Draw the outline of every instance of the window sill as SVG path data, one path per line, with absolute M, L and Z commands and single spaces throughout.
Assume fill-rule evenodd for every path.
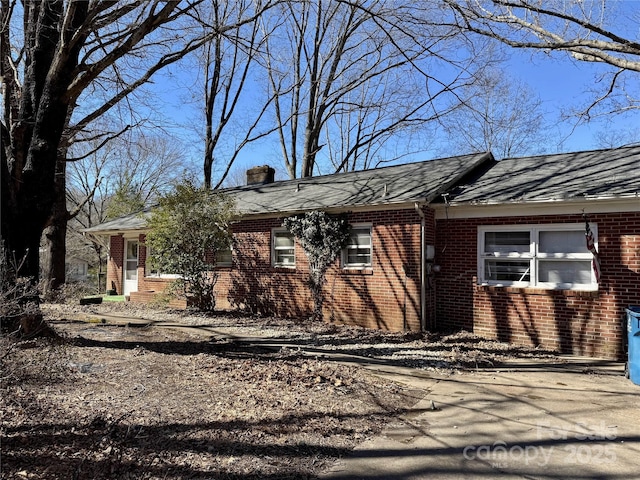
M 598 297 L 599 293 L 598 288 L 590 289 L 572 289 L 532 287 L 514 286 L 505 286 L 482 284 L 476 284 L 476 290 L 491 292 L 498 291 L 508 293 L 513 293 L 527 295 L 565 296 L 592 298 Z
M 370 267 L 357 268 L 353 267 L 355 268 L 342 268 L 340 272 L 341 274 L 346 275 L 373 275 L 373 269 Z

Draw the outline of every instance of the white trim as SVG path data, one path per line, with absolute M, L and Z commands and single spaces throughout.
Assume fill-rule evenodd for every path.
M 140 250 L 141 243 L 137 237 L 125 238 L 124 237 L 123 251 L 124 253 L 122 273 L 122 292 L 124 295 L 128 295 L 133 292 L 137 292 L 139 284 Z M 128 253 L 129 245 L 135 243 L 136 245 L 136 257 L 129 257 Z M 128 269 L 128 263 L 135 261 L 135 269 Z M 131 278 L 132 279 L 127 278 L 128 272 L 135 272 L 135 279 Z
M 548 202 L 513 202 L 506 204 L 452 204 L 448 206 L 441 204 L 430 204 L 435 211 L 436 220 L 447 219 L 458 219 L 492 217 L 536 216 L 566 214 L 582 214 L 584 210 L 590 214 L 603 213 L 640 212 L 640 197 L 626 199 L 615 199 L 592 201 L 581 200 Z
M 295 238 L 286 228 L 280 227 L 276 227 L 271 229 L 271 267 L 281 268 L 294 269 L 296 268 L 296 262 L 295 247 L 296 243 Z M 276 250 L 278 250 L 275 244 L 276 235 L 281 233 L 285 233 L 292 237 L 293 241 L 293 246 L 291 247 L 293 250 L 293 263 L 276 262 Z M 289 247 L 285 248 L 279 248 L 282 249 L 289 249 Z

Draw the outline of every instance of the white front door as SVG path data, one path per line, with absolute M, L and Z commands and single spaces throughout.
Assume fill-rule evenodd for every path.
M 136 292 L 138 288 L 138 247 L 139 245 L 137 240 L 125 240 L 125 256 L 124 269 L 123 292 L 124 295 L 128 295 L 132 292 Z

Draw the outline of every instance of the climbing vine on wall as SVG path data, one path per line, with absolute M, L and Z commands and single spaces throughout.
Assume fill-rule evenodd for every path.
M 308 281 L 314 304 L 312 320 L 323 320 L 322 306 L 324 302 L 323 287 L 327 270 L 340 254 L 342 248 L 346 247 L 349 237 L 350 227 L 348 223 L 346 214 L 331 215 L 323 211 L 316 210 L 293 216 L 284 219 L 283 225 L 296 239 L 303 249 L 308 259 L 310 271 Z

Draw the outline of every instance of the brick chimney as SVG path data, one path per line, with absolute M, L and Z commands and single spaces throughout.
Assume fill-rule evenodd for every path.
M 247 181 L 247 185 L 255 185 L 273 183 L 275 175 L 275 170 L 269 166 L 265 165 L 252 168 L 246 171 Z

